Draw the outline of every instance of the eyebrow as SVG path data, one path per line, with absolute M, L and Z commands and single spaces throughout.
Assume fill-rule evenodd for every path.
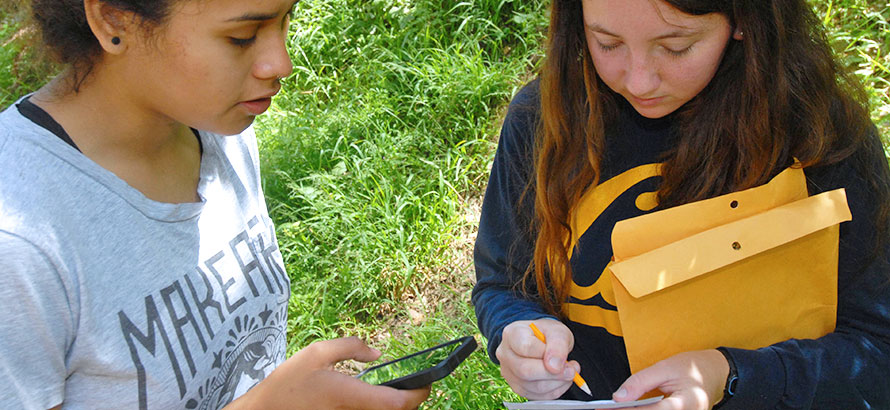
M 257 21 L 265 21 L 274 19 L 279 16 L 279 12 L 267 13 L 251 13 L 249 12 L 242 15 L 226 20 L 226 22 L 234 22 Z M 296 5 L 300 1 L 297 0 L 289 7 L 287 13 L 291 13 Z
M 270 20 L 276 17 L 279 13 L 245 13 L 243 15 L 226 20 L 228 22 L 233 22 L 256 21 L 263 21 Z
M 688 28 L 684 28 L 666 33 L 654 38 L 654 40 L 658 40 L 670 38 L 688 37 L 697 34 L 699 30 Z M 610 36 L 620 38 L 621 36 L 617 34 L 611 32 L 605 28 L 595 23 L 585 24 L 587 28 L 592 31 L 598 32 Z

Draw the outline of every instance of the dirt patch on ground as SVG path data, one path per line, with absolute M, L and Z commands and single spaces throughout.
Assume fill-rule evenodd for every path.
M 390 306 L 380 314 L 391 317 L 385 319 L 387 331 L 372 337 L 374 341 L 382 341 L 390 337 L 401 338 L 408 327 L 419 325 L 432 315 L 438 313 L 448 316 L 457 311 L 457 306 L 469 304 L 469 293 L 475 283 L 475 273 L 473 265 L 473 253 L 482 201 L 481 196 L 464 199 L 465 207 L 459 224 L 456 228 L 455 240 L 443 250 L 445 263 L 434 268 L 426 267 L 419 267 L 414 284 L 401 295 L 400 306 Z M 437 308 L 438 312 L 432 310 Z
M 445 263 L 433 269 L 426 267 L 418 267 L 417 277 L 414 284 L 403 292 L 397 306 L 383 306 L 378 314 L 384 323 L 378 332 L 367 336 L 366 341 L 369 345 L 377 347 L 387 346 L 390 339 L 398 339 L 406 343 L 410 341 L 409 328 L 420 325 L 433 315 L 442 315 L 448 317 L 456 317 L 469 302 L 470 292 L 475 283 L 475 273 L 473 265 L 473 253 L 482 201 L 482 197 L 470 197 L 462 201 L 465 205 L 456 234 L 455 240 L 443 250 Z M 352 374 L 358 373 L 366 365 L 350 361 L 337 364 L 337 369 Z

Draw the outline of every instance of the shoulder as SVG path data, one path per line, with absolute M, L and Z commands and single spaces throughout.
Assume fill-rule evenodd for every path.
M 21 99 L 3 110 L 0 114 L 0 154 L 11 148 L 10 144 L 17 142 L 22 143 L 26 142 L 21 138 L 15 136 L 30 135 L 40 133 L 43 129 L 36 124 L 21 115 L 16 106 Z
M 878 239 L 890 228 L 887 218 L 890 213 L 890 169 L 884 148 L 876 131 L 865 139 L 859 149 L 841 161 L 829 164 L 815 166 L 805 169 L 810 194 L 813 195 L 832 190 L 843 188 L 853 218 L 851 222 L 841 225 L 842 244 L 846 242 L 857 248 L 868 249 L 869 245 L 863 245 Z M 852 243 L 851 238 L 855 239 Z
M 536 78 L 522 87 L 512 99 L 509 105 L 505 123 L 510 122 L 519 122 L 531 126 L 539 120 L 541 104 L 540 97 L 540 80 Z
M 886 191 L 890 191 L 890 168 L 888 168 L 888 161 L 879 135 L 876 130 L 864 138 L 860 147 L 850 155 L 840 161 L 828 164 L 816 165 L 806 169 L 807 178 L 812 194 L 840 188 L 860 190 L 871 194 L 884 195 Z
M 21 115 L 13 104 L 0 114 L 0 162 L 5 170 L 0 174 L 0 229 L 17 221 L 19 226 L 27 227 L 33 224 L 35 216 L 50 214 L 44 204 L 54 202 L 69 184 L 60 182 L 71 177 L 75 174 L 53 144 L 59 142 L 46 131 Z
M 501 131 L 499 146 L 499 151 L 514 155 L 526 155 L 531 152 L 540 117 L 540 81 L 535 79 L 521 88 L 510 102 Z
M 110 206 L 128 201 L 127 193 L 120 189 L 125 184 L 49 131 L 23 116 L 14 105 L 0 113 L 0 162 L 4 168 L 0 175 L 0 229 L 25 240 L 41 250 L 62 270 L 66 262 L 71 262 L 69 238 L 84 238 L 90 232 L 87 228 L 121 208 Z

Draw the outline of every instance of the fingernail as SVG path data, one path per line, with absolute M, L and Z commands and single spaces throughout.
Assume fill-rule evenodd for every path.
M 556 368 L 562 367 L 562 366 L 559 359 L 554 357 L 550 358 L 552 359 L 549 359 L 549 363 L 551 367 Z
M 615 392 L 613 396 L 616 398 L 622 398 L 626 396 L 627 394 L 627 393 L 626 389 L 622 387 L 616 392 Z

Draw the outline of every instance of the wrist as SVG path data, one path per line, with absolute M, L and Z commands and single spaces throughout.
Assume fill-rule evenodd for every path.
M 257 385 L 232 401 L 223 408 L 223 410 L 236 410 L 259 409 L 268 408 L 260 401 L 259 394 L 256 389 Z
M 723 390 L 723 395 L 720 401 L 719 401 L 711 408 L 716 409 L 721 407 L 731 400 L 737 390 L 738 382 L 739 381 L 737 368 L 732 357 L 724 347 L 718 347 L 717 350 L 723 355 L 727 362 L 729 367 L 729 371 L 725 383 Z

